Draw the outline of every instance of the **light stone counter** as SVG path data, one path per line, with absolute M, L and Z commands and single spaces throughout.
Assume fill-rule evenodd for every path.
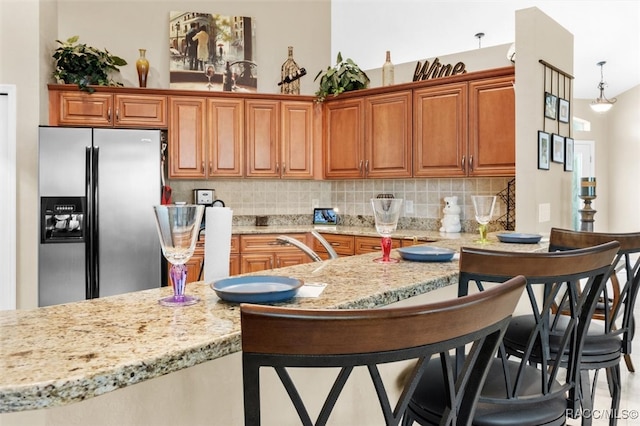
M 156 303 L 159 298 L 170 294 L 170 288 L 161 288 L 92 300 L 29 310 L 0 312 L 0 413 L 5 413 L 59 406 L 87 399 L 240 351 L 240 322 L 238 305 L 221 301 L 207 284 L 200 282 L 188 285 L 187 293 L 199 296 L 203 301 L 193 306 L 180 308 L 167 308 Z M 307 282 L 321 282 L 329 284 L 319 298 L 295 298 L 282 305 L 308 308 L 364 308 L 382 306 L 456 283 L 458 262 L 432 263 L 407 262 L 391 265 L 381 265 L 371 261 L 380 253 L 372 253 L 317 263 L 312 263 L 269 271 L 261 274 L 296 276 Z M 425 233 L 421 236 L 441 239 L 432 245 L 457 249 L 462 246 L 475 246 L 476 235 L 462 234 L 454 238 L 442 238 L 438 233 Z M 499 243 L 494 237 L 490 237 L 494 242 L 482 247 L 513 251 L 537 251 L 546 249 L 546 244 L 521 245 Z M 277 232 L 295 232 L 283 227 Z M 391 256 L 400 257 L 394 250 Z

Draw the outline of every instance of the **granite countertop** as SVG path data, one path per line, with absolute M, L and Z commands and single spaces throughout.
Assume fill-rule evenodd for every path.
M 166 287 L 92 300 L 33 309 L 0 312 L 0 413 L 36 409 L 63 405 L 79 401 L 230 354 L 241 350 L 239 305 L 221 301 L 207 283 L 197 282 L 188 285 L 187 293 L 199 296 L 202 302 L 189 307 L 171 308 L 160 306 L 156 300 L 170 294 L 171 289 Z M 295 276 L 307 282 L 320 282 L 328 284 L 318 298 L 295 298 L 280 305 L 307 308 L 368 308 L 386 305 L 457 282 L 458 264 L 457 260 L 441 263 L 402 262 L 391 265 L 382 265 L 371 261 L 380 253 L 371 253 L 316 263 L 311 263 L 263 272 L 259 274 Z M 501 244 L 491 235 L 492 242 L 482 247 L 513 251 L 538 251 L 546 249 L 546 244 Z M 462 246 L 475 246 L 476 235 L 460 234 L 455 238 L 442 238 L 432 245 L 457 249 Z M 282 227 L 276 232 L 296 232 L 294 227 Z M 399 257 L 394 249 L 392 256 Z

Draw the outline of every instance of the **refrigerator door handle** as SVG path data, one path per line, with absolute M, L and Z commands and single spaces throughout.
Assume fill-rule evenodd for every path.
M 91 291 L 91 298 L 99 298 L 100 280 L 100 249 L 99 226 L 99 183 L 98 179 L 99 173 L 99 147 L 93 147 L 92 166 L 92 180 L 93 198 L 92 202 L 94 211 L 93 212 L 93 227 L 92 225 L 93 243 L 92 259 L 93 267 L 93 281 Z
M 92 148 L 88 146 L 85 149 L 85 183 L 86 187 L 85 192 L 87 200 L 85 220 L 85 296 L 87 299 L 91 298 L 93 269 L 92 267 L 93 237 L 92 231 L 93 225 L 93 208 L 91 183 L 92 169 Z

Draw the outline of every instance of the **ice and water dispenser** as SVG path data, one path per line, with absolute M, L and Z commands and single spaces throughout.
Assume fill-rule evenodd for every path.
M 83 242 L 85 239 L 85 197 L 41 197 L 41 243 Z

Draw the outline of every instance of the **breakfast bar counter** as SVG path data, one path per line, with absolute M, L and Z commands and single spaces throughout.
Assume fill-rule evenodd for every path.
M 239 305 L 221 301 L 207 283 L 198 282 L 187 285 L 187 293 L 201 297 L 200 303 L 189 307 L 171 308 L 160 306 L 156 300 L 171 293 L 168 287 L 80 302 L 46 307 L 30 310 L 0 312 L 0 414 L 60 406 L 85 400 L 241 351 Z M 327 285 L 318 297 L 296 297 L 279 305 L 305 308 L 368 308 L 384 306 L 457 283 L 458 257 L 449 262 L 402 262 L 385 266 L 372 261 L 379 253 L 366 254 L 266 271 L 260 275 L 285 275 L 301 279 L 306 283 L 323 283 Z M 429 245 L 458 250 L 462 246 L 476 246 L 477 234 L 460 234 L 458 238 L 443 238 L 434 232 L 433 238 L 440 240 Z M 485 248 L 515 251 L 537 251 L 546 249 L 546 244 L 502 244 L 493 236 Z M 394 249 L 391 256 L 400 257 Z

